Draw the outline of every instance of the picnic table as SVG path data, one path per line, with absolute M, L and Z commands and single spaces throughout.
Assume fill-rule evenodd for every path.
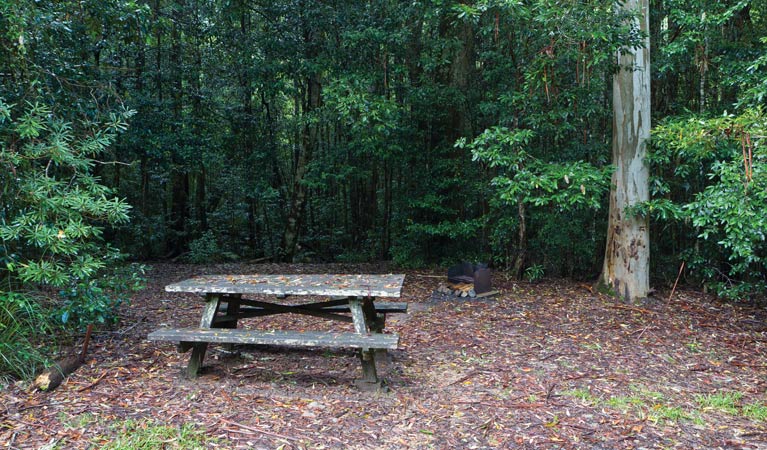
M 178 342 L 180 352 L 193 350 L 186 370 L 186 376 L 196 377 L 200 369 L 209 343 L 233 345 L 242 344 L 351 348 L 358 349 L 362 367 L 362 376 L 355 384 L 364 389 L 378 389 L 382 385 L 375 366 L 376 354 L 397 348 L 399 337 L 395 334 L 383 333 L 386 314 L 407 312 L 407 303 L 375 301 L 380 298 L 399 298 L 405 275 L 356 275 L 334 274 L 270 275 L 206 275 L 196 277 L 166 286 L 165 291 L 204 294 L 205 304 L 198 328 L 163 328 L 148 334 L 148 340 Z M 238 320 L 287 313 L 306 315 L 334 321 L 353 323 L 353 332 L 324 331 L 270 330 L 237 329 Z M 287 296 L 320 296 L 322 300 L 296 304 L 278 303 Z M 258 299 L 244 297 L 257 295 Z

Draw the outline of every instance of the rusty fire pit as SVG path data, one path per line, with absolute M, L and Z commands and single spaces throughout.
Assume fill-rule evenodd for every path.
M 463 263 L 450 267 L 447 274 L 448 281 L 447 286 L 440 287 L 440 292 L 460 297 L 472 297 L 492 295 L 491 275 L 491 271 L 486 264 L 475 264 L 464 262 Z

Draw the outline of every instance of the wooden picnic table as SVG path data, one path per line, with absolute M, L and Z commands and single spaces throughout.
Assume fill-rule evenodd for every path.
M 211 275 L 199 276 L 166 286 L 165 291 L 203 294 L 206 301 L 199 328 L 163 328 L 148 334 L 149 340 L 178 342 L 180 352 L 193 350 L 185 373 L 190 377 L 197 376 L 209 343 L 296 346 L 340 347 L 359 349 L 363 375 L 356 384 L 363 389 L 379 389 L 382 384 L 375 366 L 375 353 L 397 348 L 399 337 L 395 334 L 383 333 L 386 314 L 407 312 L 407 303 L 375 302 L 377 298 L 400 298 L 404 275 L 381 275 L 311 274 L 293 275 Z M 353 323 L 354 332 L 273 330 L 246 330 L 237 328 L 238 320 L 286 313 L 307 315 L 334 321 Z M 285 304 L 278 301 L 289 296 L 321 296 L 324 300 L 298 304 Z M 258 295 L 258 299 L 242 297 Z

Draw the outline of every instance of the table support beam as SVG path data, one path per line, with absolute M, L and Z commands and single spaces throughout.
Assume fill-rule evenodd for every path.
M 202 365 L 208 345 L 207 341 L 202 343 L 193 343 L 192 352 L 187 368 L 186 373 L 186 378 L 196 378 Z M 219 306 L 220 298 L 219 294 L 207 294 L 207 302 L 204 308 L 200 324 L 200 328 L 211 328 Z
M 286 305 L 264 302 L 248 299 L 241 299 L 239 304 L 247 306 L 260 308 L 256 310 L 252 308 L 242 309 L 242 317 L 257 317 L 288 313 L 292 313 L 311 316 L 325 319 L 346 322 L 352 322 L 348 317 L 340 314 L 324 311 L 319 303 L 303 305 Z M 337 302 L 327 302 L 326 307 L 334 306 L 339 303 Z M 227 318 L 231 315 L 227 307 Z M 238 315 L 240 310 L 238 307 Z
M 232 317 L 231 319 L 221 322 L 220 326 L 223 328 L 232 329 L 237 329 L 238 317 L 240 313 L 241 300 L 242 294 L 231 294 L 226 296 L 225 296 L 220 299 L 226 302 L 228 312 Z M 234 344 L 224 344 L 225 350 L 232 352 L 235 348 Z M 220 315 L 212 326 L 219 326 Z M 219 305 L 218 309 L 220 310 L 222 305 Z
M 349 305 L 355 329 L 358 334 L 369 334 L 375 323 L 376 314 L 372 297 L 359 298 L 355 297 L 349 299 Z M 359 350 L 359 356 L 362 368 L 362 378 L 355 382 L 358 388 L 365 391 L 376 391 L 382 389 L 382 381 L 378 377 L 375 363 L 376 359 L 376 350 L 369 348 L 363 348 Z

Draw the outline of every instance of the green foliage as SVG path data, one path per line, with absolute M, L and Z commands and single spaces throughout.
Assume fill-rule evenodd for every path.
M 755 108 L 765 104 L 767 97 L 767 54 L 760 54 L 747 68 L 745 72 L 746 76 L 739 76 L 734 79 L 739 84 L 743 92 L 738 102 L 740 106 Z M 761 37 L 761 44 L 767 44 L 767 37 Z
M 126 120 L 133 113 L 111 114 L 100 127 L 92 122 L 79 124 L 80 128 L 75 129 L 73 124 L 59 120 L 48 107 L 41 103 L 31 103 L 16 117 L 11 116 L 13 105 L 7 105 L 0 98 L 0 164 L 4 169 L 0 177 L 0 181 L 4 202 L 0 217 L 0 258 L 4 263 L 0 273 L 5 278 L 18 278 L 21 282 L 64 287 L 90 277 L 106 267 L 109 260 L 100 256 L 115 253 L 108 248 L 104 250 L 102 240 L 104 225 L 124 223 L 128 220 L 128 204 L 113 196 L 113 191 L 102 185 L 92 172 L 97 157 L 116 139 L 118 133 L 126 128 Z
M 700 278 L 706 281 L 720 296 L 733 299 L 755 297 L 767 292 L 763 277 L 767 270 L 767 247 L 764 242 L 767 225 L 767 160 L 762 144 L 767 128 L 767 120 L 760 109 L 747 111 L 738 116 L 728 115 L 712 119 L 695 117 L 669 120 L 655 128 L 653 150 L 649 158 L 655 174 L 652 184 L 655 200 L 641 207 L 660 221 L 674 223 L 697 244 L 681 255 Z
M 118 436 L 107 443 L 103 442 L 104 437 L 100 437 L 95 444 L 100 448 L 114 450 L 153 449 L 157 448 L 170 449 L 206 449 L 215 444 L 217 440 L 208 436 L 206 432 L 191 424 L 185 424 L 177 426 L 162 425 L 149 420 L 128 420 L 112 424 L 112 428 Z
M 658 404 L 649 409 L 647 413 L 647 418 L 655 424 L 662 423 L 668 421 L 672 421 L 676 422 L 686 420 L 690 420 L 695 418 L 695 416 L 691 414 L 681 407 Z
M 98 160 L 126 126 L 125 120 L 133 114 L 128 111 L 103 117 L 101 123 L 91 119 L 72 124 L 61 120 L 52 109 L 40 102 L 28 104 L 20 111 L 0 99 L 0 191 L 3 200 L 0 206 L 0 280 L 3 284 L 0 339 L 0 352 L 4 373 L 20 377 L 30 377 L 42 360 L 40 354 L 53 331 L 62 332 L 55 324 L 64 324 L 79 328 L 89 323 L 114 322 L 117 306 L 126 300 L 127 292 L 139 287 L 140 281 L 134 268 L 120 270 L 116 264 L 119 252 L 103 241 L 104 227 L 127 222 L 128 205 L 114 196 L 114 192 L 100 183 L 93 173 Z M 48 295 L 58 288 L 60 297 L 43 300 L 42 294 L 24 294 L 38 289 Z
M 394 244 L 390 250 L 392 260 L 395 265 L 406 269 L 411 268 L 424 267 L 426 263 L 423 257 L 424 252 L 413 244 L 415 237 L 411 235 L 409 240 L 402 239 L 404 240 Z
M 509 213 L 523 211 L 526 215 L 531 213 L 548 223 L 555 221 L 566 210 L 573 216 L 579 210 L 599 209 L 608 190 L 611 171 L 610 167 L 598 168 L 587 162 L 581 161 L 567 162 L 549 161 L 533 156 L 531 147 L 532 131 L 523 129 L 513 130 L 503 127 L 494 127 L 486 130 L 471 142 L 462 139 L 456 143 L 456 147 L 469 149 L 475 162 L 486 165 L 496 174 L 490 183 L 494 191 L 493 205 L 501 216 L 494 221 L 493 243 L 495 255 L 503 255 L 503 249 L 508 247 L 515 236 L 508 231 L 519 227 L 520 217 L 512 218 Z M 549 245 L 564 236 L 573 222 L 551 229 L 543 240 Z M 564 241 L 570 241 L 569 237 L 563 237 Z M 534 267 L 543 267 L 539 262 Z M 508 266 L 508 256 L 504 261 Z M 537 229 L 538 234 L 543 230 Z
M 60 291 L 59 296 L 61 303 L 56 310 L 55 315 L 62 324 L 76 324 L 78 329 L 83 329 L 89 324 L 112 324 L 117 322 L 118 318 L 117 314 L 119 306 L 129 303 L 130 295 L 144 287 L 145 280 L 142 275 L 146 271 L 144 266 L 132 264 L 133 265 L 116 265 L 114 270 L 101 276 L 79 281 L 75 284 Z
M 759 39 L 764 36 L 764 21 L 758 17 L 763 14 L 764 5 L 750 0 L 669 0 L 655 5 L 651 8 L 652 26 L 656 30 L 650 38 L 653 42 L 651 58 L 655 74 L 654 90 L 662 95 L 654 105 L 655 113 L 659 118 L 674 115 L 682 116 L 688 111 L 721 113 L 725 109 L 731 109 L 734 102 L 753 106 L 763 81 L 763 72 L 754 61 L 765 53 Z
M 189 262 L 198 264 L 219 262 L 224 261 L 229 261 L 237 259 L 237 255 L 226 251 L 219 246 L 216 237 L 212 231 L 208 229 L 200 238 L 193 240 L 190 244 L 189 254 L 185 257 Z
M 760 402 L 756 402 L 743 405 L 742 412 L 745 417 L 755 420 L 762 421 L 762 422 L 767 421 L 767 406 Z
M 25 294 L 0 290 L 0 380 L 10 377 L 17 378 L 31 378 L 40 367 L 44 366 L 49 349 L 40 345 L 46 335 L 55 330 L 39 301 L 30 294 Z
M 0 266 L 13 283 L 52 284 L 90 296 L 87 284 L 104 266 L 97 245 L 104 240 L 142 259 L 186 254 L 191 261 L 218 261 L 246 255 L 256 258 L 281 255 L 287 227 L 298 227 L 298 257 L 312 261 L 387 259 L 409 266 L 479 259 L 501 266 L 542 267 L 548 276 L 595 277 L 603 254 L 611 137 L 610 83 L 617 49 L 638 46 L 643 37 L 621 9 L 601 0 L 573 2 L 496 0 L 421 2 L 207 2 L 101 2 L 0 0 L 0 81 L 3 151 L 0 174 L 4 204 L 0 222 L 6 246 Z M 742 297 L 758 291 L 763 268 L 760 155 L 754 157 L 751 187 L 742 200 L 736 193 L 739 143 L 713 120 L 728 109 L 762 105 L 765 93 L 767 6 L 747 0 L 671 0 L 653 3 L 650 25 L 654 123 L 660 123 L 654 157 L 653 199 L 633 212 L 652 217 L 653 276 L 673 279 L 681 256 L 698 278 L 725 296 Z M 129 130 L 117 136 L 103 113 L 123 103 L 138 111 Z M 24 151 L 23 164 L 8 165 L 8 156 Z M 131 223 L 124 222 L 125 203 L 133 205 Z M 13 169 L 26 173 L 18 184 Z
M 562 392 L 562 395 L 572 397 L 580 401 L 589 405 L 594 405 L 599 403 L 600 398 L 595 395 L 587 388 L 578 388 Z
M 710 394 L 704 394 L 696 395 L 695 398 L 696 402 L 701 408 L 720 411 L 734 415 L 738 414 L 739 409 L 738 406 L 743 396 L 743 394 L 739 392 L 718 392 Z
M 127 224 L 129 206 L 102 180 L 107 168 L 121 165 L 112 151 L 127 127 L 127 120 L 135 113 L 123 107 L 115 95 L 114 84 L 105 80 L 100 73 L 103 68 L 118 69 L 120 62 L 104 56 L 112 43 L 127 48 L 134 43 L 140 19 L 149 9 L 133 1 L 113 3 L 95 2 L 36 2 L 21 0 L 14 2 L 0 2 L 0 129 L 0 280 L 6 316 L 2 319 L 6 334 L 0 333 L 0 343 L 6 361 L 15 361 L 11 374 L 20 377 L 30 376 L 36 368 L 37 355 L 52 353 L 51 344 L 66 336 L 62 321 L 71 329 L 88 323 L 114 320 L 115 306 L 125 299 L 127 287 L 135 273 L 121 274 L 117 263 L 118 251 L 108 244 L 114 226 Z M 7 348 L 14 348 L 16 360 L 5 357 Z
M 544 273 L 544 266 L 540 264 L 535 264 L 525 269 L 524 274 L 525 279 L 530 282 L 534 282 L 538 281 L 543 277 Z
M 498 170 L 499 174 L 491 181 L 499 198 L 503 203 L 512 205 L 519 201 L 539 207 L 552 205 L 565 209 L 583 207 L 596 209 L 600 207 L 602 198 L 609 186 L 610 168 L 599 169 L 584 161 L 577 161 L 568 163 L 548 162 L 533 156 L 528 148 L 534 132 L 527 130 L 510 130 L 504 127 L 494 127 L 486 130 L 471 142 L 467 144 L 465 140 L 459 140 L 456 145 L 461 148 L 465 147 L 471 150 L 474 161 L 478 161 Z

